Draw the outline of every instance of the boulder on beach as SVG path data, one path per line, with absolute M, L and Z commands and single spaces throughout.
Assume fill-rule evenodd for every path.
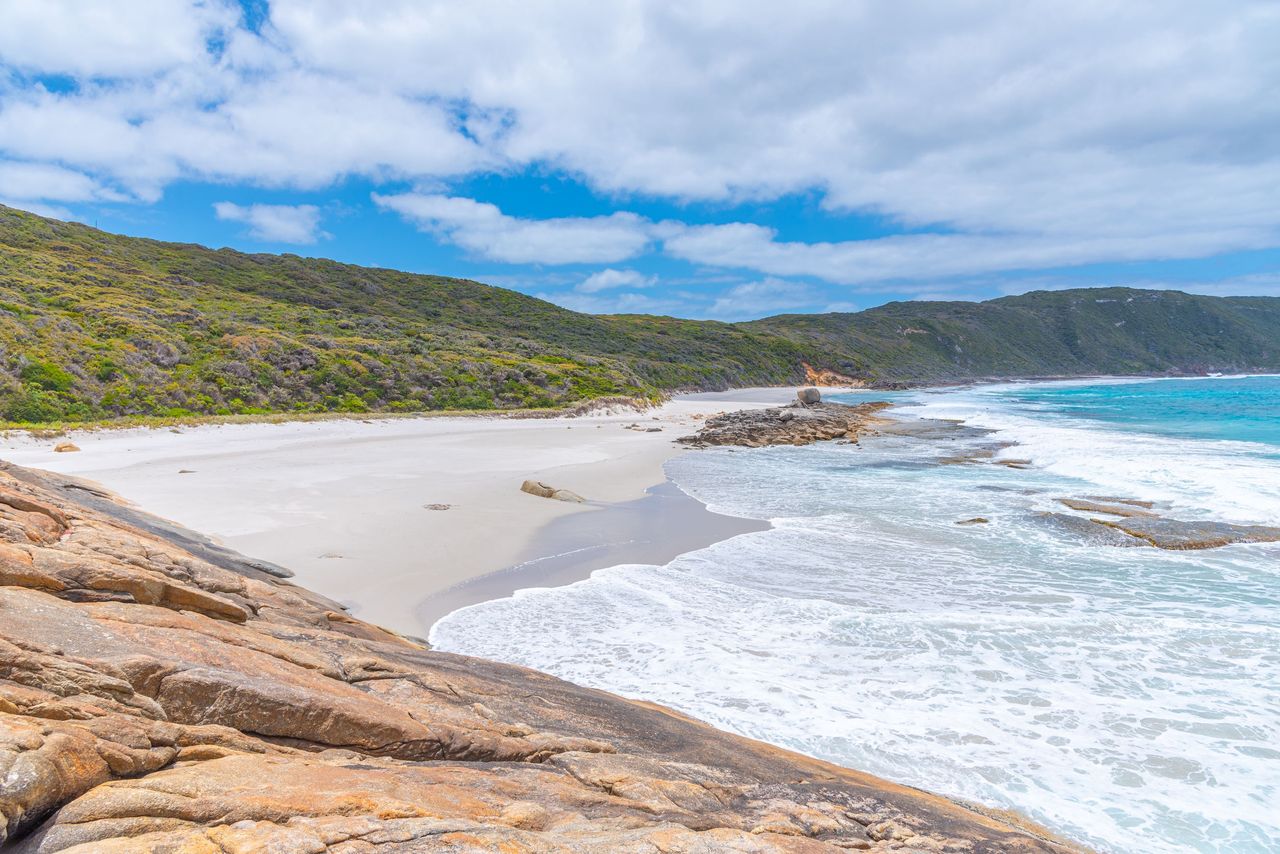
M 521 491 L 537 496 L 566 502 L 579 503 L 586 502 L 583 497 L 569 490 L 555 488 L 543 482 L 527 478 L 521 485 Z
M 56 444 L 53 450 L 57 453 L 80 452 L 81 448 L 71 442 L 63 442 Z
M 821 402 L 821 394 L 818 388 L 812 387 L 806 387 L 797 390 L 797 398 L 800 403 L 806 405 L 816 404 Z

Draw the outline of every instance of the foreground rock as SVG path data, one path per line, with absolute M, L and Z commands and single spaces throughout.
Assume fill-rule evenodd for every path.
M 437 852 L 835 852 L 849 850 L 1040 852 L 1073 850 L 1011 816 L 981 813 L 936 796 L 726 734 L 667 710 L 578 687 L 524 668 L 443 653 L 354 619 L 336 604 L 281 579 L 279 568 L 246 560 L 121 506 L 88 485 L 14 467 L 0 467 L 0 839 L 23 854 L 133 854 L 137 852 L 262 852 L 347 854 Z
M 802 399 L 789 406 L 727 413 L 708 419 L 697 433 L 677 439 L 680 443 L 695 446 L 729 445 L 748 447 L 759 447 L 775 445 L 806 445 L 814 442 L 835 439 L 857 441 L 860 436 L 874 429 L 886 420 L 874 415 L 892 404 L 885 402 L 871 402 L 852 406 L 835 403 L 804 403 Z

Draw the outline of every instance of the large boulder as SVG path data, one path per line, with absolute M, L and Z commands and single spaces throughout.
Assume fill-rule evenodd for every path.
M 818 388 L 812 387 L 806 387 L 797 390 L 797 399 L 800 404 L 807 405 L 817 404 L 821 402 L 821 394 Z

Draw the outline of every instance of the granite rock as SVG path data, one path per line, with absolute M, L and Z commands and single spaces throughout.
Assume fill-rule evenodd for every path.
M 886 402 L 871 402 L 851 406 L 837 403 L 805 403 L 799 401 L 789 406 L 748 410 L 722 414 L 706 420 L 701 429 L 695 434 L 679 438 L 677 442 L 698 447 L 721 445 L 759 447 L 775 445 L 805 445 L 820 441 L 839 439 L 855 441 L 862 435 L 873 430 L 886 420 L 874 414 L 892 405 Z
M 1059 852 L 1077 850 L 1014 816 L 979 809 L 725 733 L 666 709 L 574 685 L 524 668 L 437 651 L 349 616 L 342 607 L 238 556 L 204 547 L 200 538 L 120 505 L 67 478 L 0 465 L 0 840 L 22 854 L 101 854 L 261 852 L 352 854 L 464 851 L 551 852 L 835 852 L 853 849 L 985 852 Z

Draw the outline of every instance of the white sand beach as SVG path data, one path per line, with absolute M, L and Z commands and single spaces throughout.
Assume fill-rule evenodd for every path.
M 680 397 L 648 412 L 542 419 L 437 417 L 201 426 L 177 429 L 98 430 L 50 440 L 12 432 L 0 444 L 0 458 L 93 480 L 148 511 L 207 535 L 234 550 L 290 568 L 299 583 L 345 604 L 360 618 L 412 635 L 426 632 L 414 610 L 431 595 L 527 560 L 536 533 L 553 521 L 574 514 L 605 512 L 607 505 L 634 500 L 665 480 L 662 464 L 681 450 L 673 440 L 696 429 L 701 415 L 783 402 L 794 397 L 794 389 L 753 389 Z M 518 488 L 529 477 L 584 495 L 588 504 L 574 504 L 527 495 Z M 55 443 L 71 440 L 81 452 L 54 453 Z M 661 428 L 660 433 L 626 429 L 631 424 Z M 450 505 L 448 510 L 427 509 L 427 505 Z

